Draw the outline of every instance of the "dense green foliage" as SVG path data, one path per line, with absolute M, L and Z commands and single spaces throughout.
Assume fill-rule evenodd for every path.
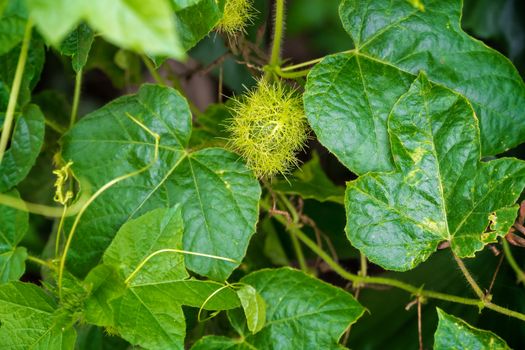
M 0 349 L 326 349 L 367 348 L 504 349 L 525 347 L 525 253 L 525 204 L 519 205 L 525 186 L 525 165 L 522 145 L 525 141 L 525 86 L 519 71 L 525 51 L 514 36 L 525 37 L 525 24 L 515 20 L 514 1 L 500 1 L 507 11 L 496 11 L 489 1 L 439 0 L 110 0 L 0 0 Z M 288 40 L 310 45 L 311 53 L 294 55 Z M 494 45 L 510 58 L 488 46 Z

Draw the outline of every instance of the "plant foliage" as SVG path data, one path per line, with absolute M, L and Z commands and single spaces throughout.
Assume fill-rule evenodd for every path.
M 503 28 L 485 28 L 481 8 L 492 9 L 482 0 L 466 20 L 468 35 L 460 22 L 473 0 L 462 9 L 462 0 L 296 0 L 287 9 L 285 0 L 112 0 L 0 0 L 0 349 L 313 349 L 374 348 L 497 349 L 524 348 L 524 290 L 525 204 L 519 205 L 525 186 L 525 163 L 520 145 L 525 142 L 525 86 L 520 73 L 506 56 L 475 38 L 503 33 L 518 65 L 519 49 L 509 32 L 519 31 L 513 15 Z M 292 64 L 283 47 L 287 17 L 296 28 L 315 28 L 307 42 L 320 47 L 344 47 L 346 51 L 331 50 L 322 57 Z M 342 28 L 328 26 L 338 14 Z

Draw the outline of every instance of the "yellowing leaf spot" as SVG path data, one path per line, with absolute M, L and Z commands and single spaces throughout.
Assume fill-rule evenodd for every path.
M 421 0 L 408 0 L 409 3 L 415 8 L 422 12 L 425 12 L 425 8 Z

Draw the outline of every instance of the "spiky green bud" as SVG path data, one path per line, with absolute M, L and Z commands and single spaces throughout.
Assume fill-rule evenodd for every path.
M 247 25 L 252 21 L 255 11 L 252 4 L 253 0 L 226 0 L 224 11 L 224 15 L 218 23 L 216 27 L 219 31 L 225 33 L 231 37 L 239 32 L 244 32 Z
M 245 159 L 248 165 L 258 177 L 270 177 L 279 173 L 285 174 L 294 166 L 298 166 L 298 161 L 295 154 L 303 148 L 308 137 L 308 129 L 301 99 L 297 92 L 284 86 L 281 82 L 270 83 L 265 80 L 261 80 L 255 89 L 249 91 L 242 97 L 234 100 L 232 109 L 234 115 L 228 127 L 231 136 L 229 145 Z

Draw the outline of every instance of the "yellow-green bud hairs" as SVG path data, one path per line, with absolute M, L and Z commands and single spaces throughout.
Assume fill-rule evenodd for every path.
M 239 32 L 244 32 L 246 27 L 251 21 L 254 15 L 255 11 L 252 4 L 253 0 L 226 0 L 223 17 L 218 23 L 216 27 L 218 31 L 225 33 L 230 36 L 233 36 Z
M 295 153 L 302 149 L 308 137 L 308 130 L 306 118 L 302 106 L 302 100 L 297 92 L 284 86 L 279 82 L 271 83 L 265 80 L 260 80 L 256 88 L 247 92 L 245 96 L 235 99 L 232 107 L 233 117 L 227 128 L 231 135 L 229 143 L 230 147 L 244 158 L 257 177 L 270 177 L 279 173 L 286 174 L 292 166 L 299 166 Z

